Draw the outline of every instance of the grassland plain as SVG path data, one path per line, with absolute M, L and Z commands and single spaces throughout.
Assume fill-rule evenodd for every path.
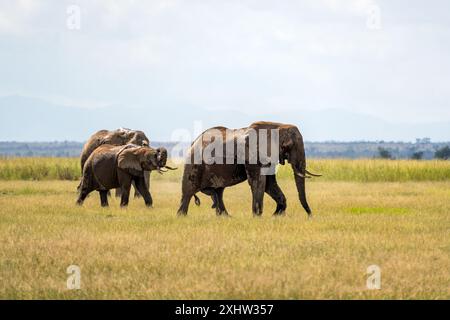
M 307 162 L 309 167 L 326 174 L 321 179 L 321 181 L 340 181 L 381 182 L 422 181 L 450 181 L 450 161 L 436 160 L 423 161 L 403 160 L 359 159 L 352 160 L 346 159 L 312 159 Z M 81 174 L 79 158 L 0 158 L 0 180 L 78 180 Z M 282 179 L 287 177 L 291 177 L 291 171 L 289 166 L 279 166 L 278 177 Z M 155 178 L 174 181 L 178 181 L 181 175 L 180 171 L 165 174 L 164 178 L 160 177 Z
M 25 299 L 119 299 L 123 298 L 150 299 L 313 299 L 322 298 L 359 299 L 363 298 L 450 299 L 450 163 L 441 161 L 315 160 L 310 162 L 311 169 L 323 173 L 325 177 L 308 181 L 307 185 L 309 201 L 316 217 L 309 221 L 299 202 L 289 168 L 278 171 L 280 185 L 288 199 L 287 216 L 275 218 L 271 215 L 276 205 L 266 196 L 264 214 L 260 219 L 251 216 L 251 193 L 246 183 L 225 190 L 225 202 L 232 218 L 217 218 L 210 207 L 211 201 L 203 195 L 201 207 L 191 205 L 189 215 L 183 218 L 176 217 L 180 196 L 180 178 L 182 169 L 164 176 L 153 174 L 152 191 L 155 203 L 153 209 L 146 209 L 142 200 L 132 200 L 129 209 L 120 209 L 117 200 L 112 199 L 110 209 L 100 209 L 98 195 L 92 194 L 81 208 L 75 207 L 77 176 L 54 176 L 57 163 L 62 173 L 68 167 L 77 169 L 76 159 L 17 159 L 0 160 L 0 298 Z M 382 281 L 380 290 L 368 290 L 366 286 L 366 268 L 374 264 L 381 267 Z M 68 291 L 66 268 L 73 264 L 81 267 L 81 290 Z M 37 179 L 31 169 L 27 169 L 30 176 L 18 174 L 31 163 L 46 168 L 48 173 Z

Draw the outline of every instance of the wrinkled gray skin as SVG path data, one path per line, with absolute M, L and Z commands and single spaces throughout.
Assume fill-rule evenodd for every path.
M 197 206 L 201 203 L 195 193 L 202 192 L 212 197 L 217 215 L 228 215 L 223 200 L 224 189 L 247 180 L 251 188 L 253 198 L 252 209 L 253 214 L 257 216 L 261 215 L 263 211 L 263 201 L 264 193 L 268 194 L 277 204 L 274 215 L 282 215 L 286 209 L 286 198 L 277 183 L 276 175 L 261 175 L 262 163 L 251 164 L 247 161 L 243 164 L 226 164 L 225 157 L 222 164 L 185 164 L 182 185 L 182 197 L 178 215 L 187 215 L 190 200 L 194 195 Z M 303 139 L 297 127 L 292 125 L 269 122 L 255 122 L 247 128 L 235 130 L 235 135 L 245 135 L 248 129 L 253 129 L 257 131 L 261 129 L 279 129 L 279 163 L 284 165 L 287 160 L 292 167 L 300 202 L 307 213 L 311 217 L 311 210 L 307 202 L 305 186 L 305 179 L 307 175 L 305 153 Z M 211 143 L 203 140 L 203 135 L 211 134 L 211 130 L 222 132 L 225 141 L 225 127 L 216 127 L 207 130 L 192 143 L 190 151 L 198 144 L 202 144 L 204 148 Z M 270 143 L 268 149 L 270 150 Z
M 82 173 L 85 164 L 87 160 L 94 150 L 95 150 L 100 146 L 105 144 L 121 146 L 122 145 L 132 144 L 140 146 L 149 146 L 150 142 L 144 132 L 140 131 L 121 128 L 116 130 L 111 131 L 107 130 L 101 130 L 92 135 L 88 140 L 84 146 L 81 156 L 81 167 Z M 144 175 L 147 189 L 149 189 L 150 185 L 150 172 L 146 171 Z M 138 190 L 135 185 L 135 197 L 141 196 Z M 116 189 L 116 196 L 120 197 L 120 189 Z
M 94 150 L 84 164 L 83 175 L 80 185 L 80 190 L 77 204 L 82 205 L 87 196 L 93 191 L 98 191 L 100 195 L 101 205 L 104 207 L 108 206 L 108 191 L 115 188 L 121 188 L 121 207 L 128 206 L 130 189 L 133 183 L 144 199 L 145 203 L 148 207 L 152 206 L 153 201 L 149 191 L 146 187 L 144 173 L 147 171 L 158 170 L 166 164 L 161 162 L 161 153 L 153 148 L 134 145 L 118 146 L 105 144 L 100 146 Z

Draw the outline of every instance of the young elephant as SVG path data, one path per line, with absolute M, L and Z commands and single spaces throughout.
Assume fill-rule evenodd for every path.
M 120 128 L 120 129 L 109 131 L 111 130 L 101 130 L 92 135 L 88 140 L 84 146 L 80 157 L 81 163 L 81 171 L 83 172 L 84 167 L 89 157 L 95 149 L 102 145 L 106 144 L 111 145 L 122 146 L 132 144 L 139 146 L 150 146 L 150 142 L 148 138 L 143 131 Z M 144 174 L 147 190 L 150 186 L 150 172 L 146 171 Z M 139 197 L 140 194 L 135 186 L 135 197 Z M 120 189 L 116 189 L 116 196 L 120 197 Z
M 99 191 L 101 200 L 102 207 L 108 206 L 108 199 L 107 194 L 110 189 L 120 188 L 122 193 L 121 198 L 121 207 L 128 206 L 130 189 L 133 182 L 138 190 L 142 195 L 148 208 L 152 206 L 152 198 L 149 191 L 146 187 L 144 172 L 147 171 L 157 170 L 161 172 L 166 166 L 166 157 L 162 157 L 160 151 L 145 146 L 129 145 L 124 146 L 102 145 L 95 150 L 87 160 L 83 169 L 83 175 L 80 187 L 80 192 L 77 204 L 82 205 L 86 197 L 93 191 Z

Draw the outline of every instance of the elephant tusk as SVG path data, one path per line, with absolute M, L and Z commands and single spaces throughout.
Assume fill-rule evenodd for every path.
M 305 169 L 305 172 L 311 176 L 316 177 L 320 177 L 323 175 L 319 174 L 316 174 L 312 173 Z
M 299 172 L 295 172 L 296 175 L 302 178 L 312 178 L 310 176 L 306 176 Z
M 179 168 L 175 168 L 168 166 L 163 167 L 169 170 L 173 170 L 171 171 L 176 170 Z

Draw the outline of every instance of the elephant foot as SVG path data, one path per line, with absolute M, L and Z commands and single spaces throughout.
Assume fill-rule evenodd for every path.
M 275 211 L 273 215 L 276 216 L 285 216 L 285 211 L 284 210 L 280 211 L 276 210 L 278 211 Z
M 216 213 L 217 216 L 220 217 L 231 217 L 226 210 L 225 211 L 217 212 Z
M 309 213 L 308 216 L 308 220 L 313 220 L 313 218 L 314 218 L 312 213 Z
M 77 200 L 76 203 L 77 206 L 81 207 L 83 205 L 83 201 L 79 200 Z
M 201 204 L 201 202 L 197 195 L 194 195 L 195 200 L 195 204 L 198 206 L 202 205 Z

